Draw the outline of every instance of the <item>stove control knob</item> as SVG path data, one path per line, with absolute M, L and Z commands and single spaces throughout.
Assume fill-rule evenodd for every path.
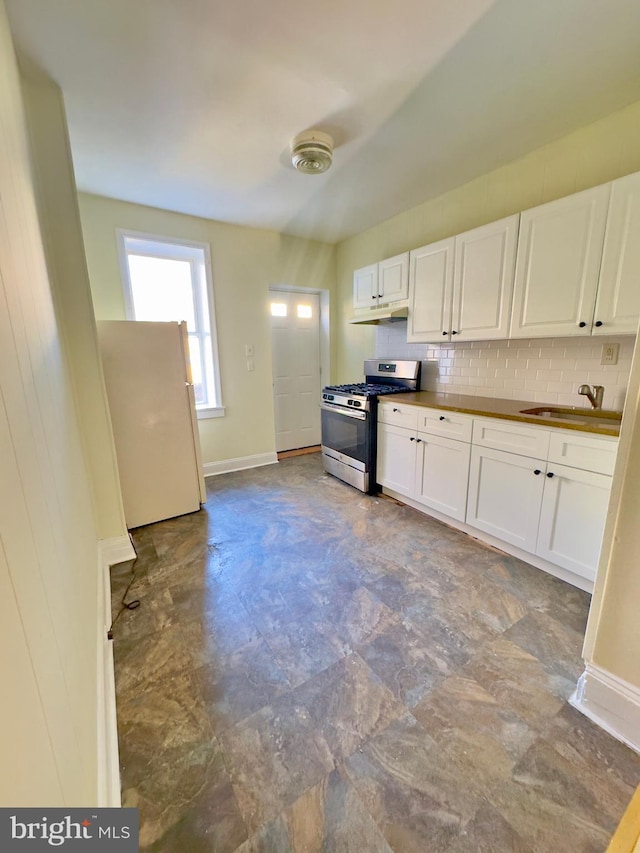
M 356 407 L 361 407 L 362 405 L 363 404 L 359 401 L 353 401 L 353 405 Z
M 347 403 L 349 406 L 353 406 L 354 405 L 354 401 L 350 399 L 347 402 Z

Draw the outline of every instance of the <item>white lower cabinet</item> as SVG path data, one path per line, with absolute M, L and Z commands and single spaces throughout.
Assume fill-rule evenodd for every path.
M 546 461 L 481 446 L 474 446 L 472 450 L 466 523 L 533 554 L 536 548 L 541 503 L 544 486 Z
M 377 483 L 410 498 L 413 494 L 416 466 L 416 430 L 378 422 L 377 470 Z
M 377 482 L 386 488 L 461 521 L 465 520 L 470 453 L 470 443 L 396 425 L 384 421 L 396 417 L 410 418 L 410 413 L 401 413 L 389 407 L 378 424 Z M 449 422 L 449 429 L 458 429 L 463 416 L 458 416 L 445 422 L 444 418 L 434 429 L 445 429 Z M 420 419 L 423 423 L 427 416 L 423 409 Z
M 417 439 L 417 455 L 415 476 L 414 499 L 459 521 L 465 521 L 471 445 L 465 442 L 419 432 Z
M 549 463 L 547 476 L 545 480 L 536 552 L 541 557 L 591 581 L 595 579 L 610 495 L 611 477 L 603 474 L 571 468 Z
M 556 463 L 474 445 L 472 450 L 466 523 L 501 540 L 544 559 L 590 581 L 595 579 L 607 512 L 612 478 L 606 474 L 560 465 Z
M 485 533 L 494 539 L 536 556 L 590 582 L 595 579 L 607 511 L 618 439 L 571 431 L 542 429 L 498 419 L 474 418 L 467 415 L 415 407 L 382 409 L 378 429 L 378 483 L 389 490 Z

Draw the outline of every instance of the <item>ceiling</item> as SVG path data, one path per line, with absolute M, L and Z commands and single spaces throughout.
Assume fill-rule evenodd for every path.
M 277 0 L 6 0 L 12 31 L 24 67 L 38 67 L 59 84 L 64 94 L 77 184 L 81 190 L 199 216 L 290 233 L 333 242 L 359 232 L 399 212 L 442 193 L 640 98 L 640 3 L 635 0 L 325 0 L 322 4 Z M 292 168 L 287 146 L 294 135 L 312 127 L 332 133 L 336 143 L 333 168 L 323 175 L 303 175 Z

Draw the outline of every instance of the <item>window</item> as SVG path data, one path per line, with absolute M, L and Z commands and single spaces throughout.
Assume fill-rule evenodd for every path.
M 312 309 L 311 305 L 303 304 L 297 304 L 297 317 L 300 319 L 307 319 L 312 318 Z
M 198 417 L 212 417 L 224 414 L 221 402 L 217 345 L 209 253 L 208 245 L 181 241 L 130 232 L 118 231 L 118 236 L 127 319 L 143 321 L 183 321 L 187 323 L 190 363 Z
M 271 302 L 271 315 L 275 317 L 287 317 L 287 305 L 284 303 Z

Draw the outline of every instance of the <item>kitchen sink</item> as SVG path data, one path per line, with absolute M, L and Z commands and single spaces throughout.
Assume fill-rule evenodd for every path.
M 564 407 L 542 406 L 519 411 L 521 414 L 532 415 L 547 419 L 568 421 L 576 423 L 587 423 L 600 426 L 620 427 L 622 412 L 598 409 L 589 410 L 577 407 Z

